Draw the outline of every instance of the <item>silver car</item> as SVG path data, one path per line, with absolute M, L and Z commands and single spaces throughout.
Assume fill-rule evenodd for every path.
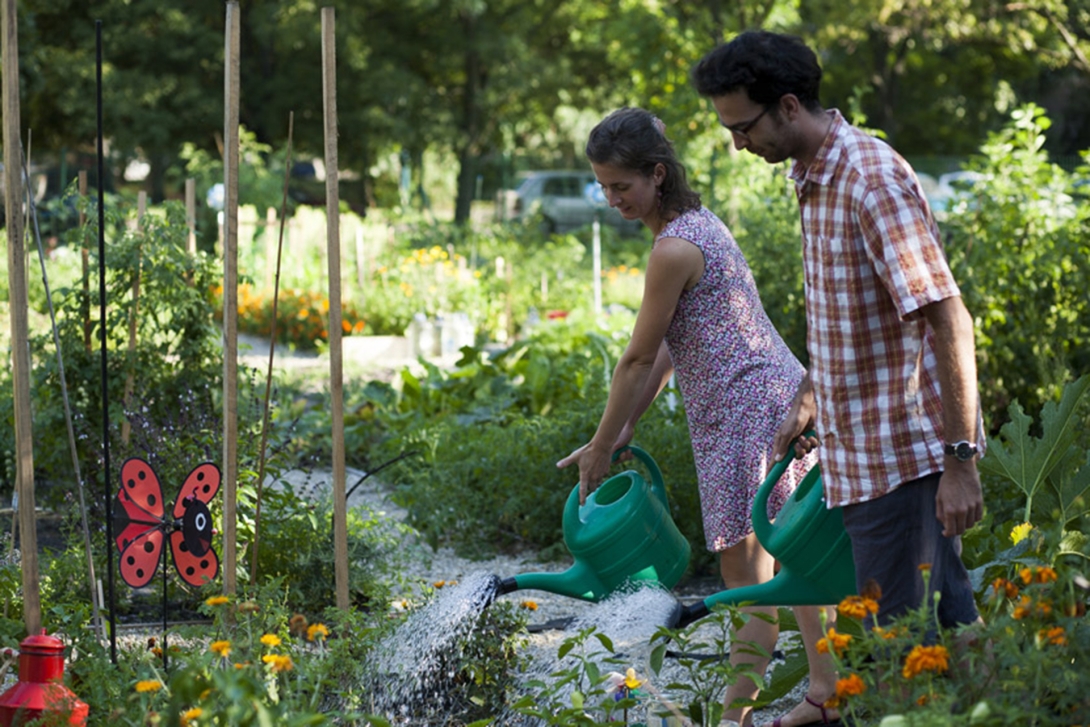
M 596 212 L 601 211 L 601 222 L 615 227 L 624 234 L 633 234 L 639 231 L 643 225 L 639 220 L 625 220 L 618 211 L 607 206 L 597 207 L 587 196 L 588 187 L 598 183 L 591 171 L 564 170 L 560 171 L 535 171 L 526 173 L 522 181 L 516 189 L 501 192 L 498 200 L 497 211 L 500 219 L 522 221 L 540 212 L 545 232 L 567 232 L 593 223 Z

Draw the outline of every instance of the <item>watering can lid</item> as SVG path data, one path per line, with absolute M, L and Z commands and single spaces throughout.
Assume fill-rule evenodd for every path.
M 25 638 L 20 645 L 21 652 L 52 653 L 62 653 L 64 646 L 62 641 L 56 637 L 47 634 L 46 630 L 42 628 L 39 634 L 31 635 Z

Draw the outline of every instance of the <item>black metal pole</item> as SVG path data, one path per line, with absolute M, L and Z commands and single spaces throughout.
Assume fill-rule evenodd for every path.
M 113 526 L 113 510 L 111 506 L 111 480 L 109 448 L 109 399 L 108 390 L 106 294 L 105 242 L 104 225 L 104 186 L 105 180 L 104 161 L 102 83 L 102 20 L 96 20 L 96 103 L 97 125 L 98 223 L 100 320 L 101 385 L 102 407 L 102 430 L 106 524 L 108 589 L 111 662 L 117 663 L 114 577 L 112 552 L 114 547 Z

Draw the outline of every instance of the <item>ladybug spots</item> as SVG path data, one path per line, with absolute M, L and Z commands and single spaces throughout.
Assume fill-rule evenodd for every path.
M 131 566 L 135 565 L 136 561 L 134 557 L 131 555 L 126 559 L 127 565 Z
M 159 499 L 153 494 L 149 493 L 146 499 L 149 507 L 154 507 Z
M 185 570 L 187 576 L 193 576 L 196 572 L 193 566 L 188 566 Z
M 206 570 L 210 567 L 210 562 L 206 559 L 205 559 L 200 562 L 200 566 L 202 570 Z
M 177 548 L 183 552 L 188 552 L 188 547 L 184 540 L 183 540 L 178 544 Z
M 147 474 L 146 470 L 142 469 L 140 469 L 137 474 L 137 477 L 141 480 L 145 480 L 147 476 Z
M 155 549 L 155 545 L 149 540 L 144 542 L 143 548 L 146 553 L 152 553 Z

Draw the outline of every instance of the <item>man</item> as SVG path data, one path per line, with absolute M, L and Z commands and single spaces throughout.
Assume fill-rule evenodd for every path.
M 982 518 L 983 501 L 976 464 L 983 442 L 976 377 L 973 325 L 942 251 L 940 234 L 912 168 L 886 144 L 850 126 L 837 110 L 824 111 L 818 100 L 821 72 L 815 53 L 796 37 L 751 30 L 707 54 L 692 71 L 697 91 L 712 101 L 722 125 L 731 133 L 735 145 L 776 164 L 792 158 L 791 172 L 800 205 L 810 368 L 776 437 L 775 450 L 782 457 L 794 443 L 797 453 L 820 445 L 823 479 L 829 506 L 843 506 L 844 524 L 852 542 L 858 588 L 876 584 L 881 590 L 877 623 L 884 624 L 924 601 L 922 566 L 929 566 L 929 591 L 942 593 L 937 612 L 945 628 L 978 621 L 972 589 L 960 557 L 960 535 Z M 814 705 L 830 695 L 814 694 L 784 719 L 818 718 Z

